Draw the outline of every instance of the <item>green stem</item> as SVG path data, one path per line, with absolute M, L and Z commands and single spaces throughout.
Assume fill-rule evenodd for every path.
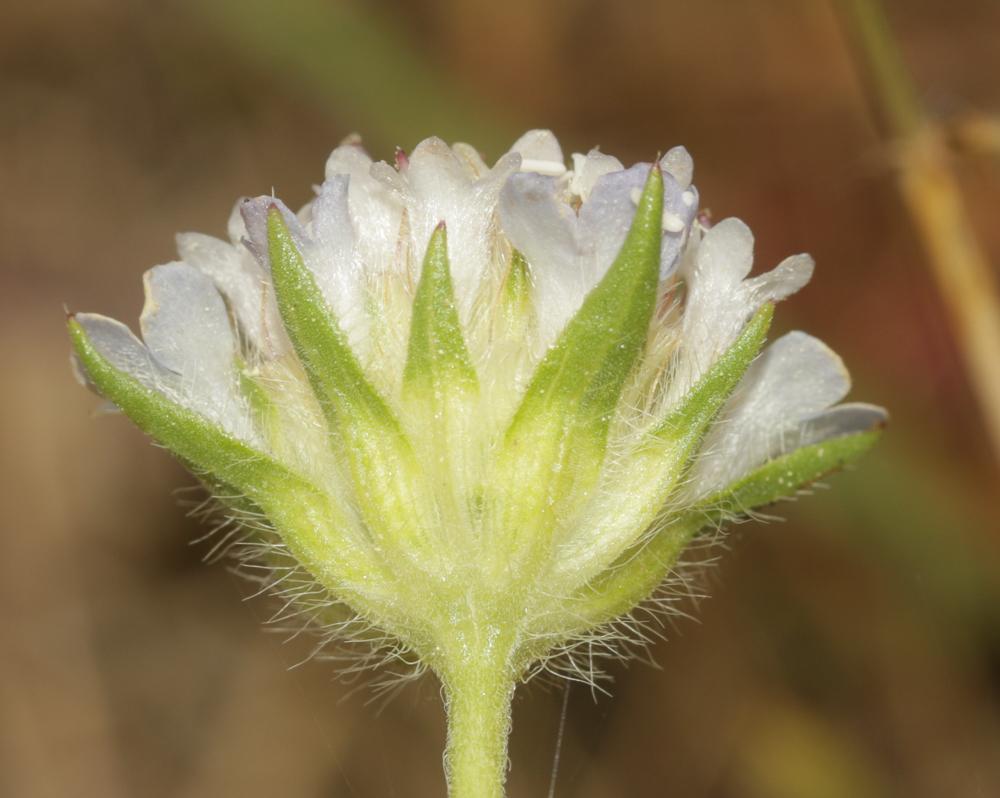
M 503 798 L 507 766 L 507 742 L 511 726 L 511 703 L 515 687 L 506 656 L 501 662 L 494 658 L 473 656 L 442 676 L 445 691 L 448 720 L 448 734 L 445 760 L 450 798 Z

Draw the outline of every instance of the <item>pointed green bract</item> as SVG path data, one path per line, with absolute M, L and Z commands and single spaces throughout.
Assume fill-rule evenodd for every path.
M 564 418 L 581 433 L 590 435 L 603 447 L 611 415 L 619 400 L 626 377 L 642 351 L 655 305 L 659 278 L 663 192 L 662 176 L 658 166 L 650 171 L 630 229 L 618 255 L 599 284 L 591 291 L 536 370 L 508 434 L 516 437 L 528 433 L 543 417 L 554 413 Z
M 528 344 L 537 312 L 545 309 L 536 308 L 532 300 L 532 282 L 528 263 L 522 253 L 513 249 L 499 293 L 493 319 L 492 339 L 494 344 L 516 356 L 523 357 L 529 349 Z
M 255 417 L 262 420 L 266 426 L 274 413 L 274 403 L 266 390 L 262 385 L 257 377 L 251 373 L 245 363 L 237 362 L 240 392 L 247 401 Z
M 240 392 L 248 404 L 255 424 L 270 449 L 282 444 L 280 409 L 259 376 L 251 371 L 247 364 L 240 359 L 237 363 L 238 381 Z
M 352 474 L 355 496 L 363 518 L 385 556 L 405 567 L 414 564 L 422 570 L 438 567 L 440 557 L 429 537 L 428 520 L 433 514 L 420 491 L 414 489 L 411 479 L 420 473 L 410 445 L 392 409 L 367 378 L 298 249 L 279 210 L 273 206 L 268 215 L 268 235 L 271 270 L 277 304 L 287 333 L 300 359 L 333 433 L 330 445 L 337 455 L 345 459 Z
M 430 237 L 413 303 L 407 359 L 404 370 L 402 397 L 409 439 L 422 468 L 424 485 L 433 496 L 437 535 L 446 547 L 454 551 L 463 546 L 470 561 L 477 555 L 474 538 L 455 532 L 472 528 L 474 511 L 470 498 L 476 472 L 474 467 L 477 437 L 473 427 L 481 422 L 478 418 L 478 378 L 467 349 L 455 299 L 451 277 L 445 225 L 441 223 Z
M 507 545 L 498 547 L 501 568 L 548 549 L 562 502 L 582 503 L 596 480 L 604 457 L 609 424 L 628 375 L 644 347 L 657 296 L 662 228 L 663 184 L 659 167 L 652 167 L 631 225 L 620 252 L 602 279 L 590 293 L 537 368 L 504 439 L 492 488 L 497 495 L 498 527 L 507 538 Z M 525 570 L 530 576 L 535 570 L 528 566 Z
M 454 382 L 466 388 L 475 388 L 477 377 L 466 346 L 454 297 L 448 256 L 446 228 L 443 223 L 436 228 L 429 241 L 413 305 L 408 355 L 404 373 L 404 385 L 408 388 L 427 386 L 440 391 L 442 382 Z
M 335 425 L 350 424 L 352 417 L 361 416 L 374 425 L 387 430 L 398 429 L 398 424 L 389 406 L 367 379 L 336 319 L 327 304 L 312 274 L 306 265 L 278 208 L 273 206 L 268 214 L 268 237 L 271 271 L 278 308 L 292 343 L 309 376 L 324 411 Z
M 657 431 L 656 438 L 667 441 L 682 441 L 689 448 L 696 446 L 764 344 L 774 313 L 774 305 L 766 302 L 754 315 L 745 326 L 736 340 L 691 390 L 676 410 L 669 414 Z
M 773 306 L 767 303 L 750 319 L 734 342 L 659 426 L 624 462 L 620 468 L 605 475 L 603 488 L 597 501 L 602 502 L 587 514 L 593 523 L 577 530 L 565 556 L 555 563 L 554 576 L 560 586 L 586 584 L 635 542 L 635 536 L 652 524 L 687 470 L 707 430 L 763 346 L 773 314 Z
M 490 377 L 491 386 L 503 386 L 504 390 L 491 390 L 482 399 L 482 409 L 498 428 L 509 422 L 522 398 L 520 388 L 535 366 L 534 355 L 538 314 L 542 309 L 537 307 L 533 297 L 534 288 L 526 259 L 519 251 L 512 249 L 495 298 L 489 308 L 489 324 L 480 326 L 477 348 L 484 356 L 480 366 Z
M 504 304 L 504 310 L 512 309 L 519 310 L 530 301 L 531 281 L 528 264 L 522 253 L 513 249 L 507 274 L 504 282 L 501 300 Z

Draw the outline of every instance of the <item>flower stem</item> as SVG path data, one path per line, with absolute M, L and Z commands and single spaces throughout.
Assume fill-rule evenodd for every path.
M 445 758 L 450 798 L 503 798 L 507 767 L 507 742 L 511 725 L 511 703 L 515 686 L 506 661 L 498 662 L 474 658 L 443 674 L 448 720 L 447 748 Z

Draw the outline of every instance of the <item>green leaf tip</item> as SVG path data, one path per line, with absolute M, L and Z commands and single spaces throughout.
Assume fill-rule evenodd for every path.
M 410 387 L 427 382 L 434 384 L 453 381 L 465 387 L 476 387 L 477 376 L 466 346 L 455 300 L 449 264 L 446 225 L 441 221 L 430 237 L 423 263 L 421 275 L 414 298 L 407 360 L 404 371 L 404 383 Z

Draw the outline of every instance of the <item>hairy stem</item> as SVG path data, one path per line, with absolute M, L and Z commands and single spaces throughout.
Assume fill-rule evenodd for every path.
M 511 675 L 508 659 L 477 652 L 442 674 L 448 719 L 447 748 L 445 758 L 450 798 L 503 798 L 507 767 L 507 743 L 511 725 L 511 703 L 515 687 L 515 678 Z

